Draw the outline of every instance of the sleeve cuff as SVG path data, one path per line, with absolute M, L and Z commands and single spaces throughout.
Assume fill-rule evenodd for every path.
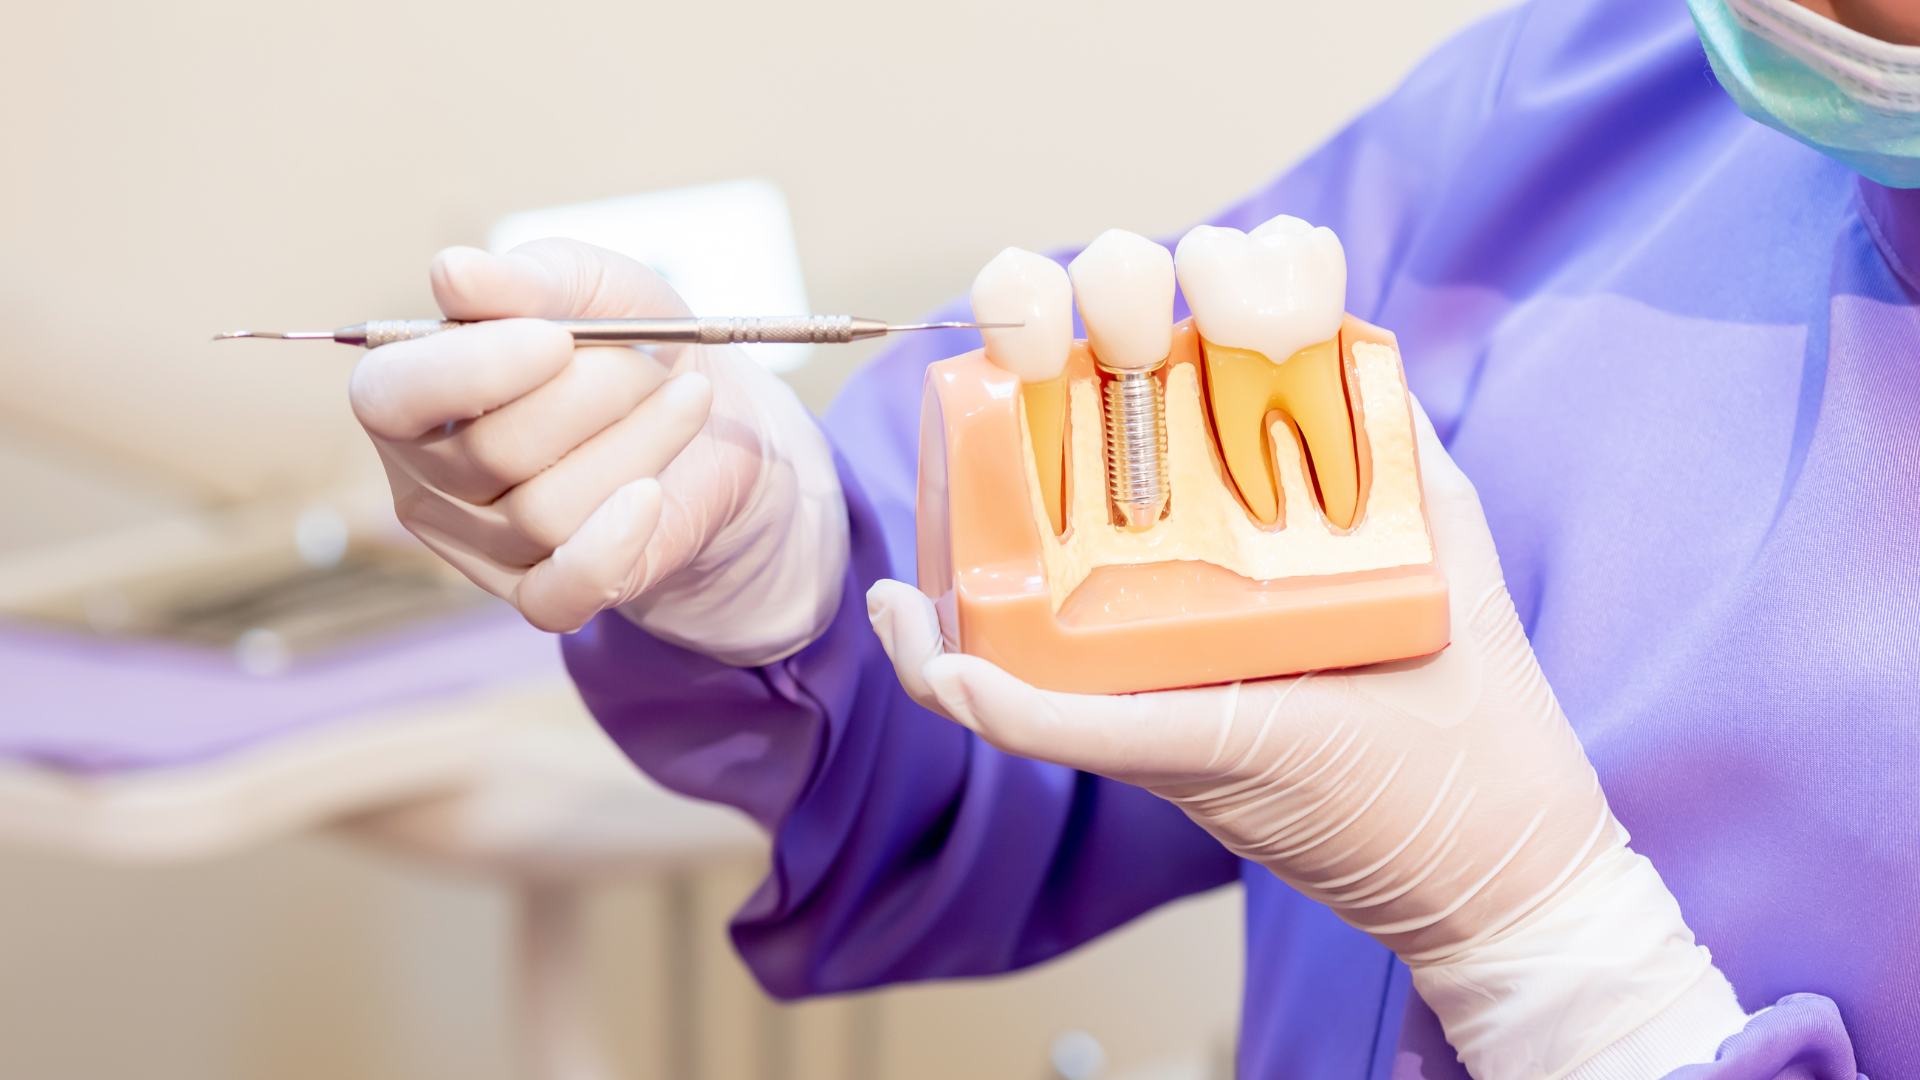
M 1749 1018 L 1739 1004 L 1732 986 L 1717 968 L 1709 968 L 1684 994 L 1656 1016 L 1608 1046 L 1569 1073 L 1566 1080 L 1656 1080 L 1686 1065 L 1712 1063 L 1722 1042 L 1743 1030 Z
M 1479 1080 L 1561 1080 L 1603 1051 L 1667 1011 L 1713 968 L 1709 952 L 1694 941 L 1677 904 L 1650 862 L 1624 846 L 1625 833 L 1569 882 L 1554 903 L 1544 904 L 1518 922 L 1441 960 L 1407 957 L 1414 986 L 1435 1013 L 1468 1071 Z

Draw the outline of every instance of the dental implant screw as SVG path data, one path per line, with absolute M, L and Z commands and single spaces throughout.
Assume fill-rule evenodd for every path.
M 1109 494 L 1120 525 L 1143 529 L 1157 523 L 1168 502 L 1167 451 L 1163 385 L 1155 375 L 1161 364 L 1146 369 L 1126 370 L 1101 366 L 1101 370 L 1112 377 L 1104 382 L 1103 394 L 1106 418 L 1106 448 Z

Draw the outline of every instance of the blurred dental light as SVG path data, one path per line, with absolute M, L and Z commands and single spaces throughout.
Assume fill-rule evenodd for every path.
M 298 518 L 295 527 L 295 544 L 301 559 L 306 565 L 315 569 L 326 569 L 339 564 L 346 554 L 350 538 L 350 529 L 344 517 L 332 507 L 324 504 L 315 504 L 305 509 Z
M 1050 1056 L 1055 1072 L 1064 1080 L 1092 1080 L 1099 1075 L 1105 1064 L 1105 1048 L 1091 1035 L 1081 1031 L 1068 1031 L 1057 1037 L 1052 1044 Z
M 721 316 L 810 314 L 787 202 L 778 186 L 765 179 L 747 178 L 509 214 L 496 222 L 489 233 L 488 248 L 500 254 L 531 240 L 556 236 L 573 238 L 628 255 L 658 271 L 699 316 Z M 780 373 L 801 367 L 812 353 L 812 345 L 758 344 L 741 347 L 766 368 Z
M 257 627 L 241 633 L 234 646 L 235 662 L 246 674 L 261 678 L 270 678 L 284 673 L 291 665 L 291 649 L 281 634 L 271 629 Z

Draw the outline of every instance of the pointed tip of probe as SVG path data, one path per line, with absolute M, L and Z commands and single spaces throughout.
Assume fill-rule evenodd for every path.
M 331 331 L 300 331 L 286 332 L 237 330 L 217 334 L 212 341 L 248 338 L 290 340 L 312 340 L 323 339 L 332 340 L 336 335 Z

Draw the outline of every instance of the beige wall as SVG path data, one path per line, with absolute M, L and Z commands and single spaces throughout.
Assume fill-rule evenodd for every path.
M 443 0 L 340 0 L 324 5 L 198 0 L 159 4 L 13 4 L 0 80 L 0 321 L 0 404 L 110 445 L 228 498 L 371 467 L 339 392 L 353 354 L 333 346 L 210 345 L 208 335 L 234 326 L 297 327 L 430 313 L 422 267 L 439 246 L 482 241 L 487 223 L 512 210 L 742 175 L 767 175 L 789 193 L 811 295 L 818 310 L 906 317 L 965 289 L 977 267 L 1005 244 L 1039 248 L 1082 240 L 1109 226 L 1161 233 L 1191 222 L 1273 174 L 1394 83 L 1417 56 L 1492 0 L 1350 0 L 1344 3 L 969 2 L 650 2 L 456 3 Z M 824 401 L 845 360 L 803 376 L 813 400 Z
M 56 453 L 140 496 L 211 503 L 371 476 L 374 468 L 341 395 L 354 353 L 327 345 L 208 344 L 210 333 L 234 327 L 303 328 L 430 313 L 422 267 L 439 246 L 480 242 L 490 220 L 512 210 L 745 175 L 769 176 L 788 192 L 814 309 L 901 318 L 959 292 L 999 247 L 1068 245 L 1111 226 L 1166 233 L 1209 213 L 1291 162 L 1395 82 L 1418 55 L 1494 0 L 1350 0 L 1344 3 L 973 2 L 454 3 L 449 0 L 342 0 L 322 6 L 215 0 L 120 3 L 11 5 L 0 82 L 0 454 L 18 463 L 5 514 L 56 519 L 62 481 L 32 463 Z M 138 872 L 0 852 L 0 1074 L 42 1077 L 504 1077 L 505 896 L 493 887 L 428 877 L 333 840 L 306 838 L 213 866 Z M 883 998 L 886 1075 L 1036 1077 L 1056 1032 L 1078 1025 L 1109 1041 L 1119 1066 L 1145 1068 L 1172 1051 L 1205 1054 L 1230 1038 L 1238 973 L 1237 896 L 1223 891 L 1040 972 L 982 985 L 909 989 Z M 649 1061 L 651 893 L 613 891 L 596 908 L 597 986 L 632 1075 L 655 1075 Z M 854 1006 L 831 1002 L 801 1008 L 793 1043 L 826 1061 Z M 865 351 L 825 354 L 794 380 L 818 409 Z M 715 993 L 739 1025 L 762 1006 L 731 962 L 716 957 Z M 752 1075 L 752 1036 L 715 1032 L 718 1073 Z M 707 945 L 747 876 L 709 885 Z

